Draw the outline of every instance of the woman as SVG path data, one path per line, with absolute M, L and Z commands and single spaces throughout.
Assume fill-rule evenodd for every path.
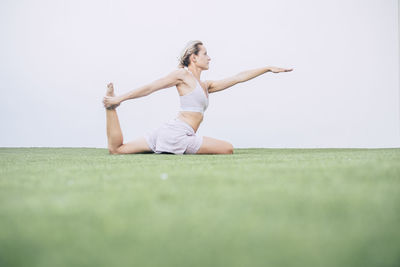
M 275 73 L 292 71 L 292 69 L 288 69 L 273 67 L 266 67 L 245 71 L 231 77 L 221 80 L 215 81 L 209 80 L 205 81 L 201 81 L 200 77 L 202 71 L 209 69 L 209 62 L 211 59 L 207 54 L 207 50 L 201 41 L 196 40 L 189 42 L 181 54 L 179 68 L 166 76 L 155 81 L 123 95 L 115 96 L 112 82 L 108 84 L 108 88 L 103 101 L 106 110 L 108 145 L 110 154 L 123 154 L 153 152 L 158 153 L 187 154 L 233 154 L 233 146 L 228 142 L 209 137 L 196 135 L 196 133 L 203 119 L 203 113 L 207 109 L 209 94 L 217 92 L 228 88 L 238 83 L 244 82 L 270 71 Z M 120 103 L 129 99 L 133 99 L 146 96 L 158 90 L 171 87 L 176 86 L 180 97 L 181 107 L 180 111 L 177 117 L 166 123 L 157 129 L 148 133 L 144 136 L 133 141 L 124 144 L 121 130 L 117 114 L 115 109 Z

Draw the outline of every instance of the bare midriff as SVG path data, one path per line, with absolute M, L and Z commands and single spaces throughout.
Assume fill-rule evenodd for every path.
M 197 130 L 201 123 L 203 119 L 203 114 L 199 112 L 185 111 L 180 111 L 178 117 L 180 119 L 187 123 L 193 128 L 194 132 L 197 132 Z

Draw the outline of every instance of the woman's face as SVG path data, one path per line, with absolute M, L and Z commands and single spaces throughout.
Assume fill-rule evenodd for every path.
M 206 70 L 209 69 L 209 61 L 212 59 L 208 56 L 206 48 L 202 45 L 200 45 L 200 50 L 198 53 L 198 55 L 194 55 L 193 53 L 193 61 L 192 61 L 196 66 Z

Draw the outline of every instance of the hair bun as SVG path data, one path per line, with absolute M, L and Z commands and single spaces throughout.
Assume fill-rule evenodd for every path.
M 203 43 L 199 40 L 191 40 L 193 41 L 189 41 L 181 52 L 179 59 L 178 57 L 179 65 L 179 66 L 186 67 L 190 64 L 190 58 L 189 60 L 190 55 L 194 54 L 197 55 L 200 50 L 199 45 L 203 45 Z

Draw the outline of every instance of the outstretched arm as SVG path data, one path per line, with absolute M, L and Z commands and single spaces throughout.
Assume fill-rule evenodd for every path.
M 236 75 L 222 80 L 214 81 L 205 81 L 207 82 L 208 90 L 209 93 L 212 93 L 226 89 L 238 83 L 241 83 L 247 81 L 267 72 L 279 73 L 280 72 L 288 72 L 293 70 L 294 69 L 289 69 L 274 67 L 262 67 L 264 68 L 259 68 L 245 71 L 241 72 Z
M 103 102 L 105 107 L 110 107 L 114 105 L 117 105 L 124 101 L 131 99 L 139 98 L 150 94 L 158 90 L 171 87 L 176 85 L 181 82 L 185 73 L 185 69 L 179 69 L 173 71 L 166 76 L 159 79 L 149 84 L 140 87 L 129 92 L 125 94 L 113 97 L 109 96 L 105 96 Z

